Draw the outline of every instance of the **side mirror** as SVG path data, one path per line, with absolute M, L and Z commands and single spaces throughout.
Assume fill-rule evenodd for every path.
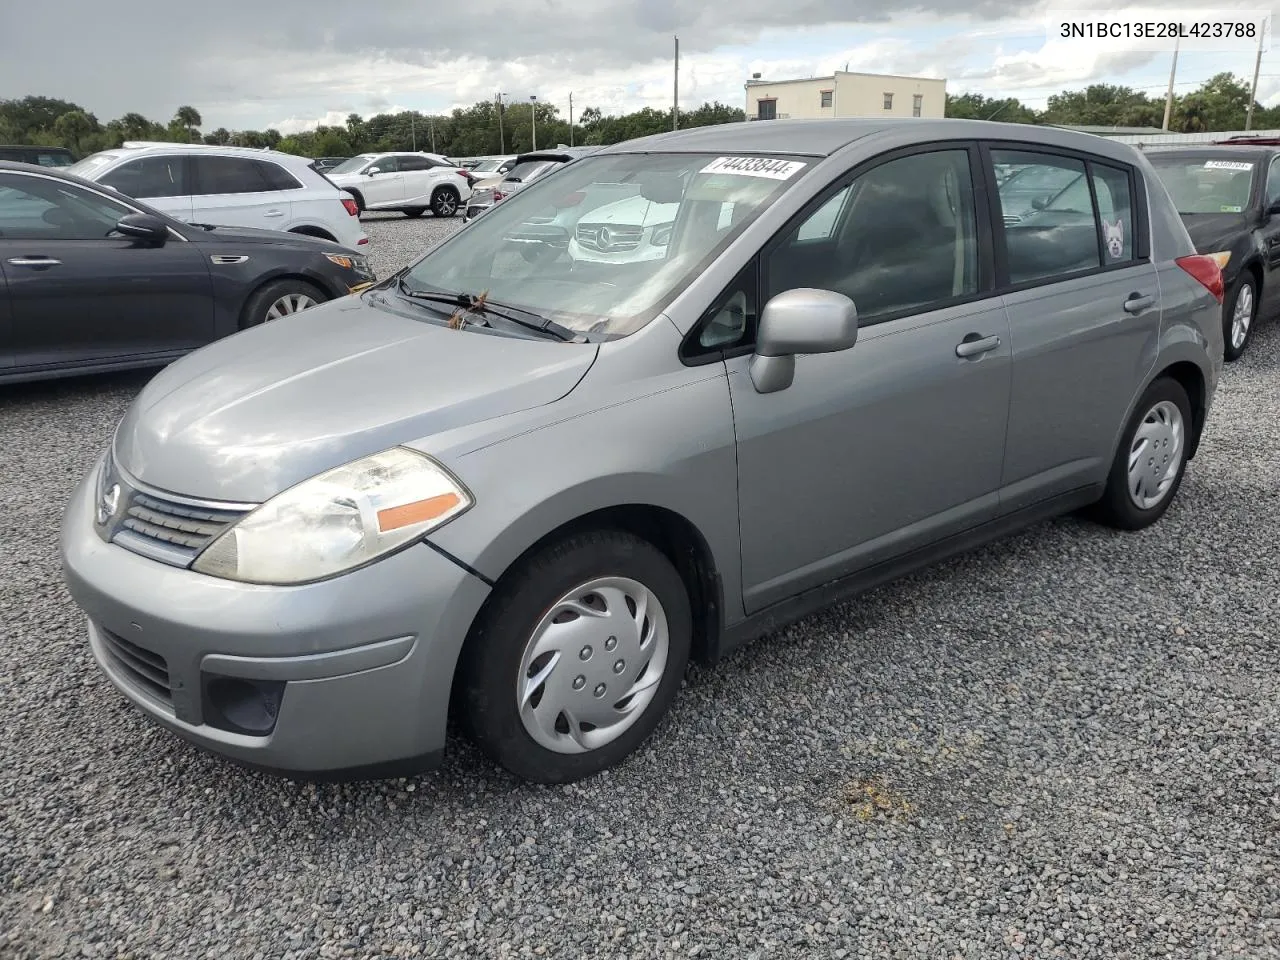
M 126 236 L 151 242 L 164 243 L 168 237 L 168 228 L 164 221 L 150 214 L 134 213 L 122 217 L 116 224 L 116 231 Z
M 1280 199 L 1269 203 L 1265 208 L 1265 212 L 1268 217 L 1280 214 Z
M 376 167 L 371 167 L 365 171 L 365 176 L 372 176 L 381 172 L 380 168 Z
M 782 292 L 767 302 L 761 314 L 756 349 L 749 368 L 753 384 L 759 393 L 777 392 L 790 386 L 794 377 L 795 355 L 837 352 L 851 348 L 857 342 L 858 324 L 856 306 L 850 298 L 832 291 L 810 288 L 797 288 Z
M 1041 211 L 1047 208 L 1049 205 L 1051 198 L 1044 196 L 1038 196 L 1032 199 L 1032 207 L 1036 210 Z

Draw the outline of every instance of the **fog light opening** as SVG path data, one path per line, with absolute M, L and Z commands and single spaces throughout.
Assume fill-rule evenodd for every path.
M 250 680 L 230 677 L 209 677 L 205 682 L 206 723 L 233 732 L 258 736 L 270 734 L 274 728 L 282 699 L 285 685 L 283 681 Z

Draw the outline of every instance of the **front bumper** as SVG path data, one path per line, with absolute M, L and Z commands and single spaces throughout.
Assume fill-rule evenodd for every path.
M 61 540 L 64 575 L 72 597 L 88 617 L 88 641 L 99 667 L 123 694 L 154 721 L 199 746 L 245 764 L 289 774 L 340 778 L 402 774 L 433 766 L 443 751 L 449 698 L 458 651 L 489 589 L 485 583 L 427 545 L 418 544 L 365 568 L 328 581 L 297 587 L 264 587 L 225 581 L 154 561 L 103 541 L 93 529 L 92 472 L 75 490 L 64 517 Z M 228 691 L 262 690 L 277 698 L 265 714 L 269 725 L 250 732 L 227 717 L 244 715 L 228 708 Z

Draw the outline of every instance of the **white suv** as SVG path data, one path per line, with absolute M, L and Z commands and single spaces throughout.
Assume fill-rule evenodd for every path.
M 127 142 L 120 148 L 95 153 L 67 168 L 67 172 L 114 189 L 184 221 L 284 231 L 330 239 L 356 251 L 367 249 L 369 239 L 362 229 L 355 201 L 311 167 L 312 159 L 270 150 L 161 142 Z
M 352 194 L 361 211 L 401 211 L 412 217 L 420 216 L 429 208 L 437 217 L 453 217 L 471 195 L 473 176 L 445 156 L 418 152 L 362 153 L 327 171 L 325 176 L 340 188 Z

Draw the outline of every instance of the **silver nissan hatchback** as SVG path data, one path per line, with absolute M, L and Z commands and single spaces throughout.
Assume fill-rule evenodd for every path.
M 1130 146 L 1075 132 L 986 121 L 860 120 L 758 122 L 683 130 L 608 147 L 532 184 L 392 277 L 364 292 L 218 341 L 167 367 L 142 390 L 66 508 L 61 544 L 66 582 L 87 618 L 88 642 L 104 674 L 144 713 L 180 736 L 237 761 L 297 776 L 359 778 L 415 773 L 440 761 L 450 715 L 500 765 L 530 781 L 569 782 L 620 762 L 647 740 L 671 705 L 691 657 L 706 661 L 833 601 L 1053 515 L 1084 508 L 1104 523 L 1130 531 L 1153 524 L 1169 509 L 1200 439 L 1222 365 L 1220 260 L 1198 253 L 1148 162 Z

